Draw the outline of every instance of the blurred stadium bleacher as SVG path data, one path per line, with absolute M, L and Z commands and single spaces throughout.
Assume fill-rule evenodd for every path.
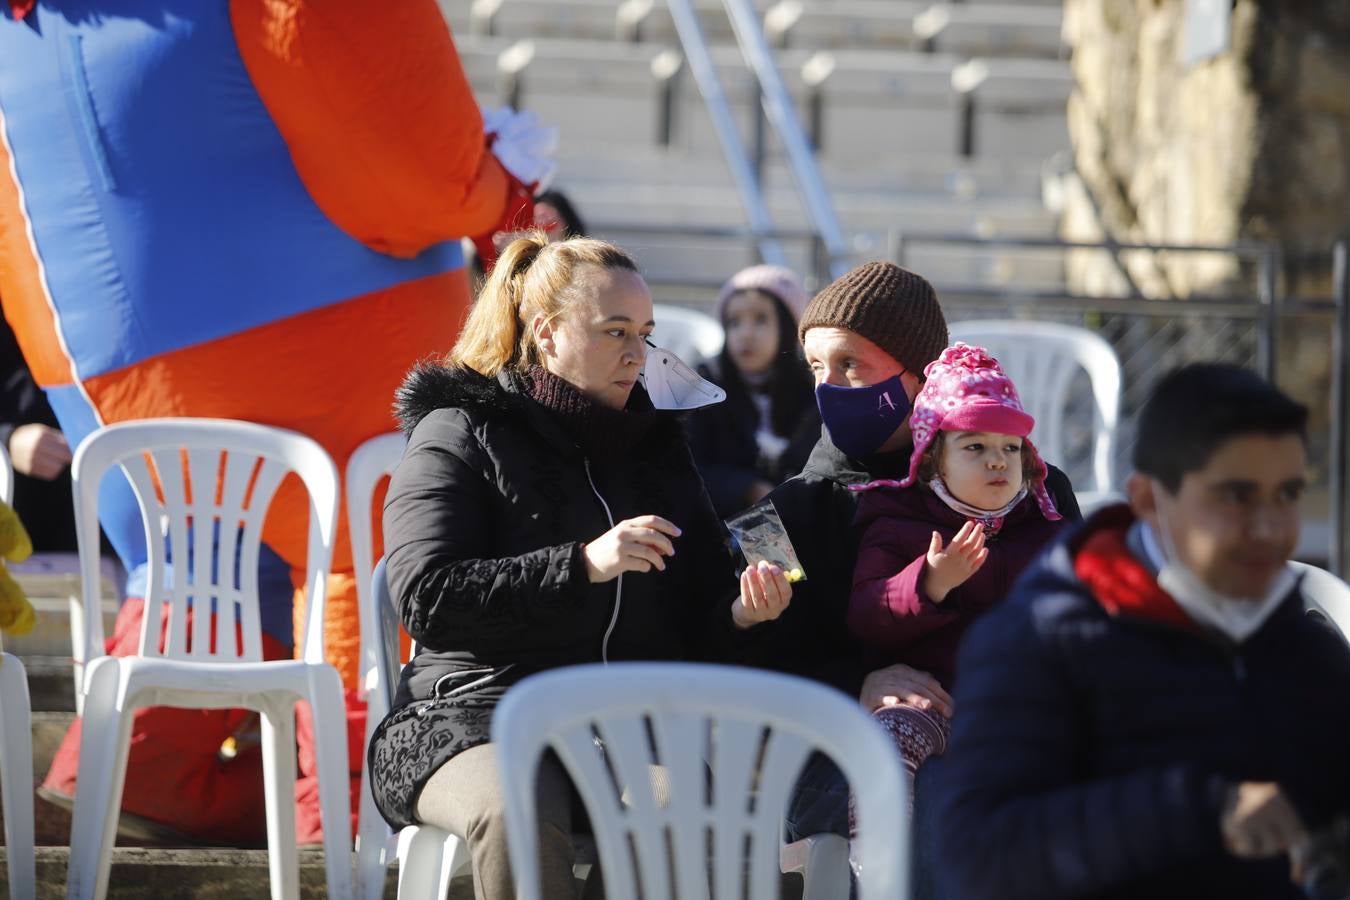
M 1060 0 L 990 0 L 945 4 L 919 0 L 756 0 L 766 34 L 802 122 L 818 141 L 820 165 L 843 229 L 861 259 L 882 255 L 887 228 L 986 236 L 1054 237 L 1059 222 L 1041 201 L 1045 161 L 1069 146 L 1064 113 L 1073 78 L 1060 40 Z M 632 249 L 661 297 L 695 304 L 731 272 L 755 261 L 753 243 L 694 233 L 701 228 L 745 228 L 747 220 L 697 85 L 679 65 L 681 47 L 666 3 L 647 0 L 441 0 L 472 86 L 485 108 L 512 101 L 561 129 L 557 186 L 568 193 L 595 231 Z M 947 249 L 915 247 L 906 260 L 939 284 L 1006 285 L 1045 291 L 1063 290 L 1062 256 L 1056 251 Z M 758 94 L 720 0 L 696 0 L 695 6 L 742 139 L 752 147 Z M 785 231 L 804 231 L 809 221 L 781 149 L 768 129 L 760 180 L 774 223 Z M 810 272 L 809 243 L 785 243 L 791 264 Z

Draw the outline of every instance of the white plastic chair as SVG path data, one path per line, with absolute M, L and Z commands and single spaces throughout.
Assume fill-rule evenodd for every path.
M 1092 487 L 1075 490 L 1084 512 L 1119 497 L 1111 471 L 1119 413 L 1122 372 L 1120 362 L 1111 346 L 1101 336 L 1082 328 L 1058 323 L 1020 320 L 975 320 L 951 323 L 952 339 L 987 348 L 1011 378 L 1026 409 L 1037 420 L 1032 437 L 1042 457 L 1057 464 L 1064 459 L 1066 447 L 1066 407 L 1073 381 L 1086 372 L 1094 397 L 1093 445 L 1091 460 Z
M 98 610 L 98 490 L 105 474 L 119 464 L 134 488 L 145 525 L 149 572 L 138 656 L 93 658 L 85 673 L 85 702 L 66 897 L 102 898 L 106 893 L 134 710 L 144 707 L 247 708 L 260 713 L 266 800 L 271 896 L 276 900 L 300 897 L 294 804 L 296 770 L 295 703 L 307 700 L 313 715 L 328 897 L 349 899 L 352 888 L 345 723 L 341 679 L 323 657 L 324 598 L 336 527 L 339 477 L 329 456 L 317 443 L 299 434 L 245 422 L 179 418 L 128 422 L 95 430 L 77 449 L 71 469 L 86 611 Z M 300 477 L 311 501 L 307 555 L 308 610 L 301 660 L 263 661 L 257 577 L 262 525 L 268 506 L 283 477 L 292 472 Z M 98 614 L 84 616 L 91 646 L 102 646 L 102 626 Z M 166 605 L 170 614 L 163 648 L 159 642 L 161 613 Z M 173 562 L 171 579 L 166 568 L 166 543 Z
M 361 675 L 359 688 L 367 704 L 364 746 L 368 748 L 374 729 L 389 711 L 400 665 L 398 622 L 389 603 L 382 567 L 374 568 L 371 511 L 371 502 L 377 484 L 392 472 L 401 459 L 407 440 L 401 433 L 386 433 L 364 442 L 350 457 L 345 474 L 345 494 L 352 556 L 359 606 L 361 650 Z M 386 866 L 399 855 L 392 831 L 379 813 L 370 790 L 368 769 L 363 759 L 360 790 L 356 866 L 356 893 L 362 900 L 378 900 L 383 894 Z M 404 880 L 406 863 L 400 867 L 400 885 Z M 429 890 L 418 892 L 429 897 Z
M 860 893 L 862 900 L 907 897 L 909 832 L 905 781 L 898 754 L 888 737 L 856 704 L 826 686 L 794 677 L 750 669 L 678 663 L 625 663 L 568 667 L 526 678 L 507 692 L 493 718 L 492 737 L 502 771 L 514 773 L 504 784 L 508 845 L 520 899 L 542 900 L 538 863 L 538 829 L 533 773 L 546 749 L 554 749 L 571 777 L 590 815 L 608 896 L 697 898 L 715 897 L 760 900 L 777 896 L 784 812 L 798 775 L 813 749 L 833 757 L 851 784 L 867 786 L 856 794 L 859 827 Z M 669 774 L 670 801 L 659 806 L 650 790 L 649 765 L 663 765 Z M 847 894 L 846 880 L 833 883 L 833 897 Z
M 654 318 L 655 326 L 652 339 L 657 345 L 669 350 L 691 365 L 714 358 L 721 352 L 725 338 L 721 324 L 711 316 L 693 309 L 666 304 L 654 304 Z
M 25 668 L 19 658 L 4 652 L 0 643 L 0 784 L 0 809 L 3 813 L 9 892 L 12 900 L 31 900 L 35 895 L 34 827 L 31 738 L 31 704 Z M 14 474 L 8 451 L 0 443 L 0 500 L 9 505 L 13 498 Z
M 1350 586 L 1332 573 L 1316 566 L 1292 560 L 1290 564 L 1302 578 L 1300 586 L 1307 610 L 1317 612 L 1334 625 L 1345 639 L 1350 643 Z
M 396 858 L 399 864 L 398 897 L 402 900 L 442 900 L 448 896 L 451 879 L 469 866 L 470 858 L 466 842 L 452 833 L 431 825 L 414 825 L 403 828 L 395 836 L 376 808 L 370 791 L 367 770 L 363 765 L 360 831 L 362 844 L 356 857 L 361 900 L 374 900 L 383 894 L 385 867 Z M 373 569 L 370 609 L 362 612 L 363 645 L 374 655 L 374 664 L 366 670 L 368 724 L 366 738 L 367 749 L 374 728 L 387 713 L 391 706 L 404 660 L 400 652 L 399 617 L 390 599 L 385 571 L 385 563 L 382 558 Z

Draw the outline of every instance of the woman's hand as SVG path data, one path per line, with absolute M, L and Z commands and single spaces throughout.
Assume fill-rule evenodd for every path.
M 748 566 L 740 575 L 740 595 L 732 604 L 732 618 L 736 626 L 743 629 L 778 618 L 789 604 L 792 594 L 792 588 L 782 568 L 761 560 L 757 566 Z
M 897 664 L 870 673 L 866 676 L 860 695 L 860 704 L 870 712 L 883 706 L 910 705 L 922 709 L 932 709 L 950 718 L 954 708 L 952 698 L 935 678 L 929 674 L 902 664 Z
M 583 553 L 586 563 L 588 580 L 592 583 L 601 583 L 609 581 L 628 571 L 647 572 L 654 568 L 662 572 L 666 567 L 663 557 L 674 556 L 674 549 L 671 538 L 680 536 L 681 530 L 666 519 L 651 514 L 624 520 L 594 540 L 583 545 Z
M 985 533 L 981 524 L 973 520 L 968 520 L 944 549 L 941 536 L 937 531 L 933 531 L 926 557 L 927 567 L 924 577 L 923 588 L 933 603 L 941 603 L 950 591 L 964 583 L 983 565 L 988 555 L 988 550 L 985 546 Z

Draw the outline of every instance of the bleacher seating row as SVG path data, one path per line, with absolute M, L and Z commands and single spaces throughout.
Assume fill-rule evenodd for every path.
M 1035 2 L 932 3 L 927 0 L 839 0 L 835 2 L 786 0 L 755 4 L 764 16 L 766 35 L 774 45 L 786 47 L 841 48 L 869 47 L 987 55 L 1058 57 L 1063 51 L 1059 3 L 1054 0 Z M 666 4 L 657 0 L 567 0 L 478 0 L 454 4 L 448 11 L 452 27 L 462 34 L 513 37 L 559 37 L 663 43 L 677 41 L 674 24 Z M 694 4 L 705 34 L 713 43 L 728 43 L 734 37 L 721 3 L 700 0 Z
M 1066 109 L 1073 79 L 1060 43 L 1060 0 L 1008 0 L 953 4 L 913 0 L 756 0 L 780 71 L 804 126 L 818 139 L 818 157 L 843 230 L 855 239 L 859 258 L 882 252 L 887 228 L 975 235 L 1051 237 L 1058 221 L 1040 200 L 1044 161 L 1068 148 Z M 750 243 L 678 232 L 683 229 L 744 227 L 748 222 L 701 95 L 683 59 L 666 2 L 657 0 L 441 0 L 472 87 L 485 108 L 508 102 L 534 111 L 561 131 L 557 185 L 569 193 L 587 220 L 634 251 L 651 281 L 715 284 L 736 268 L 757 260 Z M 1054 251 L 1001 251 L 929 246 L 915 249 L 907 259 L 940 285 L 1017 284 L 1038 291 L 1063 286 L 1062 258 Z M 752 147 L 758 95 L 719 0 L 694 0 L 717 72 L 746 147 Z M 782 230 L 806 229 L 809 220 L 772 132 L 763 148 L 761 181 L 773 220 Z M 807 246 L 787 246 L 791 263 L 807 269 Z

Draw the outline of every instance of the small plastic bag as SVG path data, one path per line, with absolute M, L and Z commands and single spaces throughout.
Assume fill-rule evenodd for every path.
M 748 564 L 755 566 L 762 560 L 781 567 L 790 583 L 806 580 L 806 576 L 781 519 L 771 500 L 765 500 L 725 522 Z

